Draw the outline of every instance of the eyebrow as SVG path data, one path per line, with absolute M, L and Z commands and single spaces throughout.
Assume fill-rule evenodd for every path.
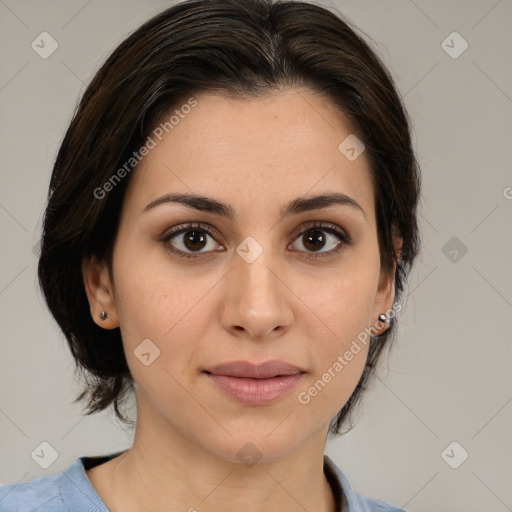
M 162 204 L 173 203 L 181 204 L 189 208 L 218 215 L 232 221 L 236 220 L 236 213 L 232 206 L 223 203 L 208 197 L 193 194 L 169 193 L 151 202 L 144 208 L 143 212 L 146 212 Z M 284 207 L 280 211 L 281 219 L 294 215 L 309 211 L 327 208 L 333 205 L 338 205 L 347 206 L 361 212 L 367 221 L 366 213 L 356 200 L 345 194 L 341 193 L 326 193 L 320 195 L 299 197 L 291 201 Z

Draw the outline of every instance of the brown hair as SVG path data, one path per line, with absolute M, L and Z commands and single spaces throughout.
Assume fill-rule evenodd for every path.
M 77 366 L 86 380 L 86 388 L 75 401 L 83 400 L 88 394 L 87 415 L 103 410 L 113 403 L 116 415 L 123 422 L 133 424 L 119 411 L 119 402 L 134 385 L 125 357 L 119 328 L 110 331 L 100 328 L 92 320 L 81 273 L 81 261 L 92 255 L 111 266 L 113 248 L 125 191 L 130 181 L 130 173 L 99 199 L 97 192 L 144 142 L 162 116 L 186 97 L 206 91 L 220 92 L 241 97 L 262 94 L 282 87 L 305 86 L 328 97 L 350 121 L 352 130 L 365 145 L 373 185 L 381 267 L 390 277 L 395 267 L 395 304 L 399 301 L 407 275 L 420 247 L 416 213 L 420 187 L 420 175 L 411 140 L 408 116 L 386 68 L 369 46 L 343 18 L 317 5 L 299 1 L 245 0 L 189 0 L 177 4 L 155 16 L 136 30 L 116 48 L 96 74 L 84 93 L 59 150 L 51 178 L 47 208 L 45 212 L 38 275 L 49 308 L 66 337 Z M 330 424 L 330 433 L 339 435 L 341 426 L 367 385 L 383 349 L 394 338 L 395 322 L 393 318 L 390 326 L 381 336 L 371 337 L 366 365 L 354 393 Z M 395 254 L 392 237 L 394 231 L 403 239 L 399 259 Z

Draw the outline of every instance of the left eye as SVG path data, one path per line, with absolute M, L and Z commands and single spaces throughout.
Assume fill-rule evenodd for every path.
M 215 240 L 215 235 L 208 226 L 201 224 L 192 224 L 180 227 L 163 236 L 160 240 L 169 252 L 174 253 L 181 257 L 188 258 L 192 258 L 197 257 L 201 254 L 212 251 L 207 250 L 208 236 Z M 340 251 L 342 247 L 351 243 L 351 241 L 349 237 L 333 225 L 314 224 L 303 231 L 296 237 L 300 242 L 307 252 L 310 251 L 308 258 L 323 257 L 323 255 L 331 255 Z M 329 238 L 334 239 L 334 248 L 322 251 Z M 214 250 L 216 245 L 222 249 L 225 247 L 212 242 L 212 248 Z M 176 241 L 182 244 L 182 248 L 175 248 Z M 299 252 L 304 252 L 300 248 Z
M 348 237 L 336 229 L 331 226 L 316 226 L 310 227 L 301 233 L 298 237 L 298 239 L 307 250 L 312 250 L 314 254 L 319 253 L 323 254 L 326 253 L 336 253 L 340 251 L 342 246 L 349 243 Z M 333 240 L 334 246 L 332 249 L 323 251 L 318 250 L 324 248 L 329 237 Z

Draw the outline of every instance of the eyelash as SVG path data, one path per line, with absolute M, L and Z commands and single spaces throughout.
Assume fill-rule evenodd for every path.
M 215 239 L 216 235 L 208 225 L 201 223 L 190 223 L 185 225 L 177 227 L 160 238 L 160 242 L 162 242 L 168 252 L 176 254 L 180 257 L 191 259 L 199 257 L 208 253 L 204 252 L 188 253 L 177 249 L 173 249 L 169 241 L 173 238 L 181 234 L 191 231 L 199 231 L 204 232 Z M 352 244 L 351 238 L 343 232 L 338 229 L 335 225 L 327 223 L 315 223 L 309 226 L 297 235 L 295 239 L 300 237 L 310 231 L 322 231 L 336 236 L 340 242 L 335 249 L 328 251 L 313 253 L 315 252 L 308 253 L 312 256 L 306 256 L 307 259 L 321 258 L 331 256 L 340 252 L 344 246 L 348 246 Z

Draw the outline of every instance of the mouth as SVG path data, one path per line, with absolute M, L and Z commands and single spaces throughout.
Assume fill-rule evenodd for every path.
M 245 361 L 237 361 L 221 364 L 204 371 L 205 375 L 220 390 L 236 401 L 248 405 L 263 405 L 271 403 L 283 397 L 292 391 L 303 378 L 307 371 L 283 361 L 273 360 L 258 365 Z

